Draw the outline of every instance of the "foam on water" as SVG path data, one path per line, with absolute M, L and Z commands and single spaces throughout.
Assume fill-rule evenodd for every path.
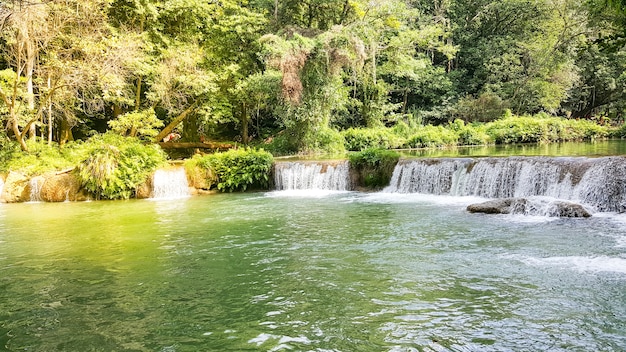
M 409 193 L 405 194 L 399 193 L 394 193 L 378 192 L 376 193 L 369 193 L 360 198 L 360 201 L 376 203 L 388 203 L 392 204 L 401 203 L 422 203 L 442 205 L 448 205 L 467 206 L 474 203 L 487 201 L 487 199 L 479 197 L 466 196 L 437 195 L 417 193 Z
M 264 193 L 268 197 L 273 197 L 277 198 L 282 197 L 305 198 L 323 198 L 330 197 L 352 193 L 349 191 L 336 191 L 330 190 L 308 189 L 303 189 L 301 190 L 291 190 L 275 191 Z

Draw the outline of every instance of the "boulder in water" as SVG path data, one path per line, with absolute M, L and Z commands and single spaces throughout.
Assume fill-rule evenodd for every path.
M 139 185 L 136 189 L 136 198 L 139 199 L 145 199 L 150 198 L 153 188 L 153 175 L 149 176 L 146 181 Z
M 75 175 L 67 173 L 54 175 L 47 178 L 43 184 L 40 192 L 40 196 L 43 201 L 50 202 L 79 201 L 83 201 L 87 200 L 87 194 L 81 187 L 80 182 Z
M 467 210 L 472 213 L 503 214 L 518 214 L 557 217 L 591 217 L 591 214 L 581 205 L 576 203 L 558 200 L 544 201 L 546 200 L 531 200 L 524 198 L 505 198 L 487 201 L 482 203 L 468 205 Z
M 467 208 L 468 211 L 472 213 L 500 214 L 507 214 L 511 213 L 511 205 L 514 199 L 512 198 L 508 198 L 504 199 L 497 199 L 488 201 L 481 203 L 469 205 Z
M 550 206 L 550 216 L 563 217 L 591 217 L 591 215 L 582 205 L 570 202 L 562 201 L 554 201 Z
M 0 196 L 0 200 L 7 203 L 11 203 L 24 202 L 29 200 L 30 196 L 30 192 L 27 186 L 28 186 L 30 179 L 26 176 L 20 173 L 16 172 L 10 172 L 7 176 L 4 185 L 2 193 Z

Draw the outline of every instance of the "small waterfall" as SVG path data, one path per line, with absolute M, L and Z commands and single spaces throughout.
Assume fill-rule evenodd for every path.
M 0 199 L 2 199 L 2 195 L 4 187 L 5 181 L 4 183 L 4 179 L 0 176 Z
M 318 190 L 345 191 L 349 190 L 350 185 L 349 166 L 349 161 L 335 162 L 280 162 L 275 164 L 274 172 L 275 186 L 277 190 Z
M 577 202 L 591 206 L 598 211 L 626 211 L 626 157 L 583 158 L 509 157 L 511 158 L 455 159 L 426 159 L 404 160 L 399 163 L 394 170 L 390 184 L 384 191 L 399 193 L 419 193 L 461 196 L 476 196 L 488 198 L 501 198 L 543 196 Z
M 41 196 L 41 191 L 43 184 L 45 181 L 44 177 L 39 176 L 31 179 L 30 178 L 29 185 L 30 190 L 29 197 L 29 201 L 32 202 L 42 202 L 43 200 Z
M 153 188 L 151 196 L 152 199 L 171 199 L 187 197 L 190 195 L 188 182 L 186 173 L 184 168 L 165 169 L 160 169 L 156 171 L 153 177 Z

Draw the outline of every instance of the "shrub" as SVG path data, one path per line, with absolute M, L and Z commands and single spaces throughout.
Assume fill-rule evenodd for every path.
M 77 172 L 83 186 L 98 199 L 127 199 L 134 195 L 137 187 L 145 181 L 151 173 L 165 162 L 166 158 L 164 152 L 155 144 L 145 145 L 135 138 L 122 137 L 118 135 L 108 133 L 91 138 L 86 145 L 89 156 L 78 165 Z
M 305 141 L 304 145 L 306 146 L 304 150 L 302 150 L 305 154 L 318 153 L 340 153 L 345 152 L 344 139 L 338 131 L 327 127 L 322 127 L 313 133 L 309 133 L 304 136 Z
M 626 138 L 626 123 L 623 124 L 618 128 L 611 132 L 611 136 L 617 138 Z
M 492 92 L 484 92 L 476 98 L 472 96 L 467 96 L 460 99 L 452 109 L 452 114 L 457 117 L 464 119 L 470 122 L 487 122 L 495 120 L 498 118 L 502 117 L 505 112 L 507 105 L 498 95 Z
M 153 108 L 142 111 L 135 111 L 126 113 L 119 116 L 115 119 L 108 122 L 108 124 L 112 131 L 118 134 L 127 136 L 149 139 L 157 135 L 160 129 L 164 125 L 163 121 L 159 120 L 156 115 L 156 114 Z
M 291 138 L 286 131 L 282 131 L 282 132 L 271 138 L 267 143 L 263 144 L 263 148 L 272 153 L 273 155 L 278 156 L 294 154 L 298 152 L 298 146 L 293 142 L 293 138 Z
M 253 187 L 265 188 L 269 188 L 269 176 L 272 168 L 273 158 L 271 154 L 263 150 L 245 149 L 239 149 L 226 152 L 207 155 L 200 157 L 194 158 L 196 165 L 206 170 L 211 170 L 210 175 L 215 175 L 217 178 L 217 186 L 219 190 L 231 192 L 237 190 L 244 191 Z
M 19 152 L 19 145 L 15 142 L 10 140 L 5 134 L 0 132 L 0 172 L 6 172 L 10 170 L 10 161 L 14 159 Z
M 428 147 L 440 147 L 457 145 L 459 140 L 459 135 L 454 130 L 445 128 L 442 126 L 437 126 L 427 125 L 420 128 L 408 139 L 407 144 L 408 146 L 413 148 Z
M 349 157 L 351 167 L 357 172 L 359 179 L 357 183 L 362 186 L 370 188 L 380 188 L 388 185 L 395 167 L 399 159 L 399 154 L 393 151 L 377 149 L 367 149 L 363 151 L 351 154 Z
M 557 117 L 552 117 L 544 113 L 533 116 L 507 116 L 500 120 L 495 121 L 486 125 L 486 131 L 497 144 L 522 143 L 543 143 L 563 141 L 573 141 L 592 140 L 606 138 L 609 134 L 608 128 L 587 120 L 570 120 Z
M 9 141 L 5 142 L 0 141 L 0 171 L 17 171 L 28 176 L 40 175 L 50 171 L 72 168 L 87 154 L 82 148 L 82 143 L 76 142 L 69 143 L 62 148 L 57 145 L 48 145 L 46 141 L 38 140 L 26 140 L 29 152 L 22 152 L 16 142 Z
M 404 139 L 396 134 L 393 133 L 392 130 L 385 128 L 350 128 L 350 129 L 343 131 L 342 134 L 345 140 L 345 146 L 348 151 L 359 151 L 367 149 L 395 149 L 401 147 L 404 143 Z

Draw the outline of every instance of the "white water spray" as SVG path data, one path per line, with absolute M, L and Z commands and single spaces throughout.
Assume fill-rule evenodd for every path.
M 188 197 L 190 195 L 188 182 L 185 169 L 181 167 L 182 168 L 166 169 L 160 169 L 156 171 L 153 177 L 153 188 L 151 196 L 152 199 L 172 199 Z
M 542 196 L 572 201 L 588 205 L 599 211 L 624 211 L 626 207 L 626 158 L 621 157 L 591 158 L 546 158 L 512 157 L 510 158 L 459 159 L 418 159 L 401 161 L 394 170 L 390 185 L 383 191 L 393 193 L 418 193 L 460 196 L 475 196 L 487 198 L 498 198 Z
M 343 191 L 349 190 L 349 161 L 343 161 L 338 163 L 334 162 L 284 162 L 276 163 L 274 170 L 275 185 L 277 190 L 310 190 Z
M 41 196 L 41 191 L 43 184 L 46 180 L 41 177 L 33 177 L 29 182 L 29 186 L 30 190 L 29 199 L 30 202 L 39 202 L 43 201 L 42 197 Z

